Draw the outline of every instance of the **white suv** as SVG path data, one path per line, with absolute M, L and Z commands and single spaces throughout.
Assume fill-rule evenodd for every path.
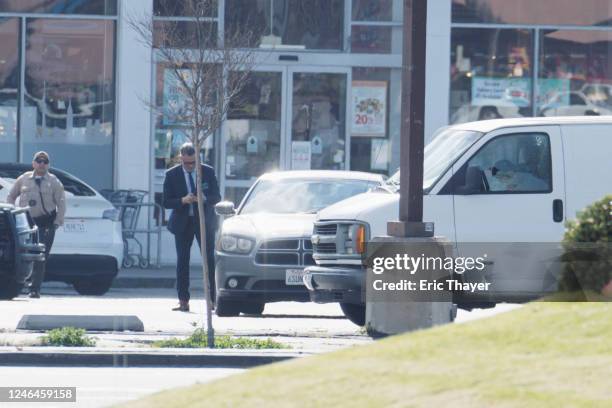
M 45 280 L 69 282 L 81 295 L 102 295 L 108 291 L 123 259 L 123 250 L 122 229 L 118 211 L 113 205 L 90 186 L 68 173 L 54 168 L 49 171 L 57 176 L 64 186 L 66 193 L 66 213 L 64 226 L 58 229 L 48 262 Z M 24 172 L 31 170 L 31 167 L 25 164 L 7 163 L 0 163 L 0 202 L 5 202 L 9 191 L 16 178 Z

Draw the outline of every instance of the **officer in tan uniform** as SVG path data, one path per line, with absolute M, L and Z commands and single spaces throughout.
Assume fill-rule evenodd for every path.
M 29 298 L 40 298 L 40 289 L 45 273 L 46 261 L 53 243 L 56 229 L 64 223 L 65 207 L 65 194 L 63 185 L 55 175 L 49 173 L 49 155 L 41 150 L 34 155 L 32 164 L 33 170 L 22 174 L 16 181 L 8 195 L 7 202 L 14 204 L 19 196 L 19 207 L 30 207 L 30 213 L 39 230 L 39 241 L 45 245 L 45 261 L 36 263 L 33 269 L 31 280 Z

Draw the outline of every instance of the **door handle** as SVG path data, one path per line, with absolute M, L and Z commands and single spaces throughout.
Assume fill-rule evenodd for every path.
M 563 201 L 560 199 L 556 199 L 554 200 L 553 201 L 553 220 L 554 222 L 559 223 L 563 221 L 564 220 Z

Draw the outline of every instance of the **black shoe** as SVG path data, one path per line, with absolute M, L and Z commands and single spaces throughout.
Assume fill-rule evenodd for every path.
M 171 310 L 176 311 L 189 312 L 190 308 L 189 307 L 189 302 L 187 301 L 180 301 L 179 306 L 176 307 Z
M 32 290 L 34 291 L 30 291 L 29 296 L 29 298 L 36 298 L 36 299 L 40 298 L 40 293 L 37 291 L 36 291 Z

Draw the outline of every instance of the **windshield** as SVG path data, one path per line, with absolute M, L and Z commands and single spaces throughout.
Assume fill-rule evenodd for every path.
M 350 197 L 367 191 L 377 183 L 363 180 L 321 179 L 290 179 L 286 180 L 265 180 L 257 183 L 241 209 L 240 214 L 264 213 L 281 213 L 285 214 L 296 213 L 314 213 L 323 208 Z
M 424 175 L 423 188 L 426 193 L 455 161 L 464 152 L 483 135 L 481 132 L 457 130 L 450 128 L 443 128 L 424 149 Z M 399 190 L 400 171 L 397 171 L 386 183 L 396 191 Z

